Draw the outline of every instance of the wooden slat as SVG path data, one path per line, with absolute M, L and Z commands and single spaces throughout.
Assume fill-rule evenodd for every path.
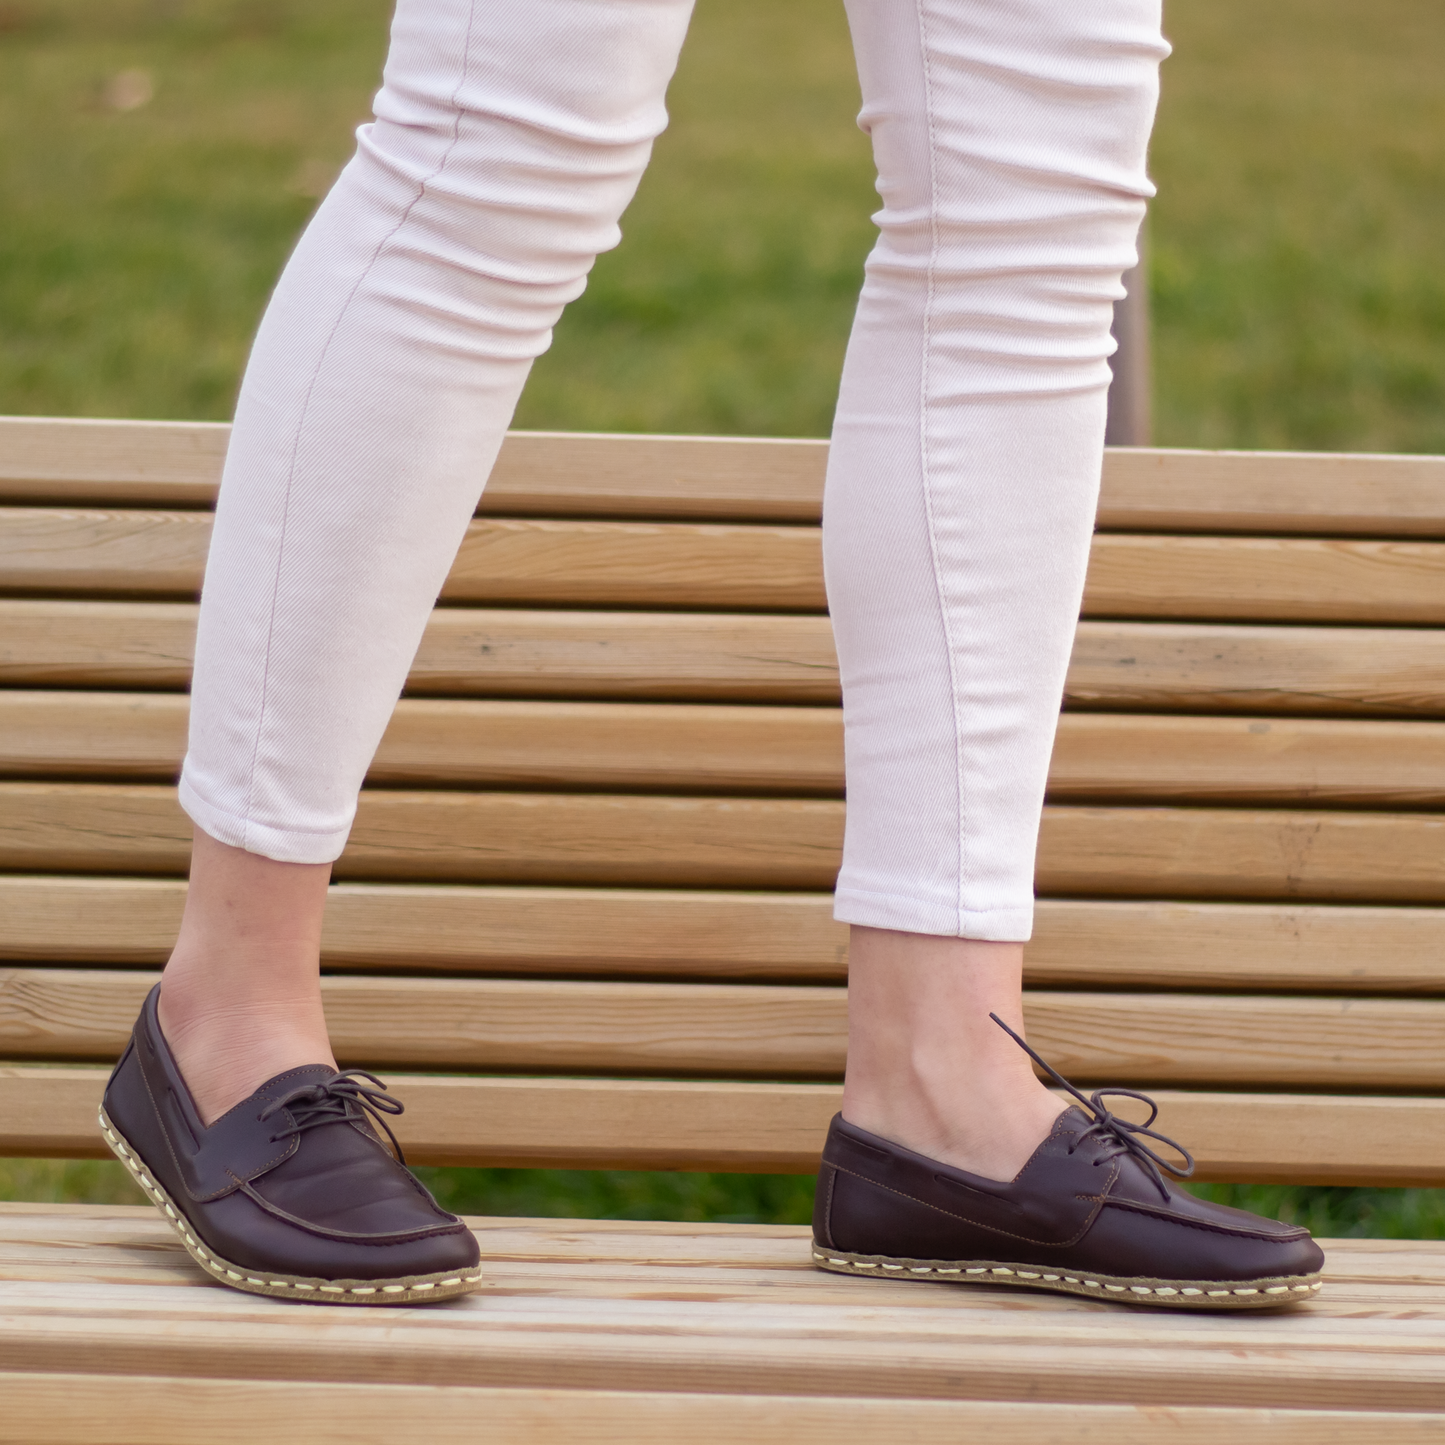
M 841 981 L 846 975 L 848 929 L 833 920 L 828 895 L 356 884 L 335 884 L 329 894 L 322 953 L 327 967 L 368 970 Z M 1445 994 L 1445 910 L 1424 908 L 1143 902 L 1042 898 L 1026 957 L 1026 980 L 1035 987 L 1088 986 Z M 186 885 L 170 879 L 0 875 L 0 958 L 29 962 L 159 965 L 168 957 L 180 919 Z
M 814 888 L 831 886 L 841 845 L 843 804 L 833 801 L 531 794 L 368 791 L 364 796 L 348 848 L 336 865 L 336 877 L 691 886 Z M 170 789 L 150 786 L 12 783 L 0 785 L 0 868 L 147 873 L 184 872 L 191 830 Z
M 440 596 L 447 602 L 711 608 L 745 611 L 825 611 L 819 530 L 813 527 L 696 525 L 489 518 L 472 522 Z
M 461 602 L 821 611 L 825 608 L 819 535 L 817 528 L 485 518 L 471 522 L 441 596 L 448 602 Z M 0 508 L 0 589 L 51 593 L 186 596 L 199 591 L 212 526 L 208 512 L 36 508 Z
M 288 1429 L 263 1389 L 252 1416 L 241 1393 L 263 1377 L 356 1390 L 355 1405 L 376 1401 L 375 1426 L 389 1421 L 384 1390 L 424 1380 L 441 1407 L 499 1384 L 514 1394 L 541 1388 L 576 1403 L 572 1424 L 590 1422 L 590 1389 L 666 1390 L 682 1426 L 689 1391 L 714 1390 L 716 1433 L 699 1421 L 697 1439 L 730 1442 L 786 1422 L 802 1425 L 801 1441 L 840 1438 L 836 1420 L 826 1437 L 808 1430 L 808 1417 L 731 1414 L 761 1391 L 795 1389 L 821 1406 L 852 1406 L 843 1439 L 928 1441 L 927 1416 L 888 1414 L 929 1401 L 957 1411 L 955 1441 L 979 1438 L 969 1425 L 1003 1441 L 1130 1441 L 1305 1440 L 1294 1424 L 1319 1426 L 1311 1442 L 1442 1438 L 1416 1429 L 1439 1387 L 1439 1245 L 1372 1251 L 1375 1241 L 1328 1241 L 1327 1288 L 1306 1307 L 1267 1315 L 1186 1317 L 1089 1306 L 1059 1295 L 830 1276 L 808 1267 L 806 1229 L 474 1219 L 491 1283 L 447 1310 L 297 1312 L 282 1301 L 225 1295 L 184 1261 L 155 1216 L 118 1208 L 93 1221 L 52 1207 L 46 1214 L 7 1217 L 18 1238 L 0 1242 L 0 1271 L 10 1276 L 0 1340 L 12 1369 L 73 1372 L 78 1362 L 114 1381 L 151 1380 L 158 1369 L 206 1385 L 223 1421 L 276 1422 L 279 1439 L 314 1438 L 305 1428 Z M 175 1416 L 155 1410 L 156 1441 L 170 1418 L 204 1418 L 201 1392 L 181 1387 Z M 469 1438 L 506 1439 L 478 1409 Z M 611 1432 L 616 1417 L 603 1407 L 595 1439 L 640 1438 Z M 374 1435 L 359 1421 L 359 1441 L 409 1438 L 416 1430 Z M 56 1245 L 46 1252 L 30 1243 L 49 1222 Z M 1315 1410 L 1254 1412 L 1241 1406 L 1311 1405 Z M 585 1438 L 541 1428 L 527 1440 Z M 1346 1427 L 1320 1405 L 1357 1411 Z M 355 1415 L 344 1406 L 335 1423 L 349 1426 Z M 236 1405 L 219 1392 L 232 1379 Z M 1216 1433 L 1200 1432 L 1204 1410 Z
M 322 953 L 327 967 L 368 970 L 841 981 L 846 973 L 848 927 L 832 920 L 832 899 L 826 895 L 410 885 L 335 884 L 329 894 Z M 1445 909 L 1149 902 L 1043 898 L 1026 956 L 1026 977 L 1033 987 L 1088 986 L 1445 994 Z M 0 958 L 29 962 L 159 965 L 169 954 L 180 919 L 185 883 L 166 879 L 0 875 Z
M 470 1077 L 415 1074 L 383 1077 L 407 1106 L 398 1133 L 411 1162 L 537 1167 L 683 1168 L 792 1173 L 814 1173 L 829 1119 L 839 1106 L 842 1087 L 833 1084 Z M 95 1119 L 108 1070 L 93 1067 L 0 1065 L 0 1157 L 109 1157 Z
M 1106 450 L 1099 523 L 1107 529 L 1385 537 L 1445 537 L 1445 461 L 1438 457 L 1129 449 Z M 515 514 L 756 519 L 816 522 L 820 515 L 827 442 L 512 432 L 506 440 L 483 502 L 483 510 Z M 0 417 L 0 500 L 81 504 L 207 505 L 215 495 L 230 427 L 212 423 L 123 422 Z
M 432 885 L 334 884 L 329 892 L 322 952 L 327 967 L 686 977 L 842 980 L 846 972 L 847 928 L 832 919 L 832 898 L 825 894 L 712 893 L 677 891 L 449 887 Z M 180 919 L 186 886 L 181 880 L 0 875 L 0 957 L 30 961 L 160 964 L 168 957 Z
M 398 705 L 368 777 L 374 783 L 585 789 L 842 795 L 842 716 L 833 709 L 651 704 L 403 699 Z M 1049 777 L 1054 800 L 1308 803 L 1437 808 L 1445 805 L 1445 724 L 1388 720 L 1253 718 L 1067 713 L 1061 718 Z M 0 690 L 0 775 L 171 779 L 177 774 L 185 748 L 188 700 L 180 694 Z
M 233 1381 L 138 1375 L 7 1372 L 0 1376 L 10 1439 L 67 1445 L 192 1445 L 196 1421 L 204 1418 L 210 1445 L 251 1445 L 258 1435 L 306 1440 L 317 1445 L 390 1445 L 398 1439 L 422 1436 L 433 1445 L 474 1445 L 481 1431 L 490 1445 L 672 1445 L 682 1437 L 702 1445 L 747 1439 L 757 1445 L 829 1445 L 840 1438 L 910 1441 L 914 1445 L 949 1445 L 983 1435 L 998 1445 L 1033 1445 L 1052 1439 L 1132 1445 L 1155 1445 L 1163 1431 L 1175 1445 L 1215 1445 L 1224 1438 L 1245 1445 L 1357 1445 L 1363 1431 L 1386 1433 L 1404 1445 L 1445 1439 L 1445 1417 L 1404 1411 L 1363 1417 L 1358 1411 L 1047 1403 L 1010 1401 L 835 1398 L 629 1390 L 593 1390 L 281 1380 Z
M 826 606 L 818 528 L 486 518 L 472 521 L 441 596 L 453 603 L 670 607 L 757 611 L 823 611 Z M 1445 623 L 1445 544 L 1409 541 L 1102 534 L 1094 539 L 1083 605 L 1084 615 L 1100 617 L 1427 624 Z M 0 508 L 0 589 L 62 594 L 185 597 L 199 590 L 211 529 L 207 512 L 49 508 Z
M 448 602 L 813 611 L 826 609 L 818 528 L 485 518 L 471 523 L 441 596 Z M 1084 615 L 1106 617 L 1428 624 L 1445 622 L 1445 544 L 1406 541 L 1104 534 L 1095 537 L 1083 605 Z M 66 594 L 186 596 L 199 590 L 211 528 L 207 512 L 49 508 L 0 508 L 0 589 Z
M 407 1106 L 397 1130 L 410 1160 L 420 1163 L 527 1167 L 665 1169 L 814 1173 L 828 1121 L 841 1103 L 841 1085 L 773 1082 L 475 1077 L 412 1074 L 384 1076 Z M 1199 1163 L 1197 1178 L 1268 1182 L 1445 1186 L 1445 1098 L 1157 1090 L 1160 1130 L 1187 1143 Z M 0 1067 L 0 1155 L 27 1157 L 107 1157 L 94 1120 L 107 1072 L 93 1067 L 13 1065 Z
M 509 434 L 486 488 L 484 511 L 547 515 L 818 521 L 827 442 L 518 432 Z M 208 505 L 216 495 L 230 427 L 211 423 L 118 422 L 39 418 L 0 418 L 0 498 L 17 501 L 110 504 Z
M 842 792 L 842 716 L 834 709 L 552 702 L 403 699 L 398 705 L 368 776 L 373 783 L 764 793 L 840 796 Z M 175 778 L 185 751 L 189 700 L 180 694 L 0 690 L 0 775 Z
M 112 693 L 77 691 L 0 689 L 0 773 L 6 776 L 101 777 L 174 780 L 186 750 L 189 715 L 189 697 L 176 693 Z
M 484 494 L 483 510 L 516 513 L 666 517 L 817 522 L 820 516 L 827 447 L 826 441 L 509 432 Z
M 338 1059 L 363 1067 L 814 1078 L 841 1077 L 846 1034 L 845 989 L 750 985 L 330 977 L 322 984 L 328 1022 Z M 148 973 L 0 968 L 0 1057 L 114 1061 L 123 1048 L 142 1001 L 159 976 Z
M 828 888 L 838 868 L 844 808 L 831 800 L 364 791 L 351 841 L 336 866 L 337 878 L 741 888 Z M 1428 903 L 1445 901 L 1445 816 L 1416 814 L 1053 806 L 1045 809 L 1036 876 L 1041 893 L 1109 896 Z M 16 871 L 180 873 L 187 863 L 190 829 L 170 789 L 140 785 L 0 783 L 0 867 Z
M 172 506 L 206 506 L 214 501 L 230 431 L 229 425 L 219 423 L 126 421 L 68 418 L 0 417 L 0 497 L 23 501 L 153 503 Z
M 829 621 L 822 616 L 574 612 L 442 608 L 431 619 L 408 684 L 411 694 L 835 703 L 839 696 Z M 1081 622 L 1066 689 L 1067 703 L 1092 709 L 1445 717 L 1445 630 L 1219 626 Z M 196 611 L 192 604 L 0 600 L 0 683 L 12 686 L 183 688 L 188 680 Z
M 443 608 L 433 613 L 408 682 L 413 693 L 748 700 L 815 703 L 838 700 L 837 668 L 828 620 L 820 616 L 555 612 Z M 180 688 L 187 684 L 194 639 L 195 605 L 179 603 L 32 601 L 0 600 L 0 683 L 18 685 Z
M 1445 458 L 1427 456 L 1178 450 L 1125 448 L 1106 452 L 1099 524 L 1108 529 L 1388 537 L 1445 537 Z
M 810 1078 L 842 1077 L 846 1045 L 846 1002 L 843 988 L 520 980 L 401 979 L 326 977 L 323 992 L 333 1046 L 344 1066 L 403 1068 Z M 1445 1087 L 1445 1001 L 1050 992 L 1030 991 L 1024 997 L 1030 1041 L 1065 1075 L 1086 1083 L 1439 1091 Z M 46 969 L 0 969 L 0 1058 L 112 1060 L 119 1055 L 154 974 Z
M 1429 717 L 1445 716 L 1445 632 L 1410 629 L 1215 626 L 1168 623 L 1081 622 L 1066 684 L 1067 704 L 1098 709 Z
M 593 696 L 610 700 L 658 698 L 828 703 L 838 701 L 837 665 L 829 621 L 823 616 L 655 614 L 438 609 L 429 623 L 410 674 L 408 690 L 417 694 L 454 694 L 480 691 L 494 695 Z
M 1377 807 L 1440 807 L 1445 804 L 1445 724 L 1394 720 L 1165 716 L 1072 712 L 1061 717 L 1049 774 L 1049 795 L 1056 800 L 1085 800 L 1350 804 Z
M 1445 817 L 1433 814 L 1256 811 L 1239 809 L 1101 808 L 1058 806 L 1045 809 L 1036 874 L 1041 893 L 1154 897 L 1421 902 L 1445 901 Z
M 1309 1440 L 1440 1439 L 1415 1427 L 1442 1424 L 1430 1392 L 1440 1389 L 1441 1259 L 1438 1243 L 1327 1240 L 1326 1289 L 1305 1307 L 1266 1314 L 1193 1316 L 1104 1308 L 1061 1295 L 835 1276 L 809 1268 L 807 1228 L 473 1218 L 490 1283 L 446 1310 L 371 1311 L 297 1310 L 278 1300 L 225 1294 L 185 1260 L 159 1217 L 145 1209 L 36 1207 L 0 1215 L 0 1277 L 5 1280 L 0 1342 L 9 1370 L 64 1377 L 78 1365 L 116 1382 L 181 1377 L 216 1392 L 178 1388 L 173 1416 L 162 1405 L 149 1414 L 158 1441 L 169 1419 L 202 1419 L 207 1398 L 223 1421 L 256 1426 L 276 1418 L 279 1439 L 314 1437 L 282 1420 L 263 1388 L 251 1413 L 241 1393 L 266 1377 L 293 1387 L 316 1381 L 355 1391 L 353 1406 L 376 1401 L 375 1427 L 388 1421 L 385 1388 L 425 1386 L 443 1407 L 499 1385 L 516 1397 L 535 1388 L 574 1402 L 573 1423 L 589 1423 L 591 1390 L 663 1391 L 682 1410 L 693 1391 L 714 1391 L 716 1433 L 700 1422 L 700 1440 L 751 1439 L 775 1419 L 730 1414 L 765 1391 L 795 1390 L 820 1405 L 856 1409 L 842 1436 L 875 1441 L 931 1440 L 924 1416 L 886 1413 L 928 1402 L 978 1413 L 954 1416 L 960 1441 L 977 1438 L 968 1423 L 1004 1441 L 1181 1440 L 1304 1440 L 1295 1424 L 1321 1427 Z M 625 1441 L 604 1405 L 593 1438 Z M 499 1438 L 480 1409 L 468 1438 Z M 374 1435 L 358 1420 L 359 1440 L 410 1438 L 417 1430 Z M 1322 1405 L 1357 1412 L 1344 1428 Z M 584 1438 L 540 1429 L 527 1439 Z M 334 1423 L 349 1426 L 355 1415 L 344 1407 Z M 1216 1433 L 1200 1432 L 1204 1410 Z M 232 1380 L 234 1406 L 220 1391 Z
M 1026 950 L 1026 980 L 1034 986 L 1082 986 L 1315 990 L 1346 992 L 1445 994 L 1445 910 L 1422 908 L 1044 899 L 1037 903 L 1034 935 Z
M 194 649 L 196 606 L 188 603 L 0 600 L 0 685 L 105 686 L 182 689 L 188 685 Z
M 1094 539 L 1083 605 L 1084 616 L 1269 621 L 1435 624 L 1445 621 L 1445 544 L 1391 540 L 1101 535 Z
M 198 593 L 210 539 L 212 518 L 208 511 L 104 510 L 50 507 L 0 508 L 0 589 L 57 593 L 130 593 L 149 596 L 174 596 Z

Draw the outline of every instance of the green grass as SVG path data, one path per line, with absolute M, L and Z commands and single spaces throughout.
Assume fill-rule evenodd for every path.
M 1163 444 L 1445 452 L 1445 84 L 1445 9 L 1434 0 L 1275 0 L 1268 4 L 1166 0 L 1167 28 L 1177 52 L 1167 64 L 1152 163 L 1159 189 L 1152 227 L 1157 430 Z
M 0 0 L 0 413 L 226 418 L 254 324 L 281 263 L 327 180 L 344 160 L 379 78 L 388 5 L 371 0 Z M 1152 217 L 1157 439 L 1163 444 L 1445 451 L 1445 86 L 1445 7 L 1432 0 L 1165 0 L 1172 42 L 1152 166 L 1161 192 Z M 824 436 L 875 204 L 867 145 L 851 121 L 858 101 L 841 7 L 833 0 L 703 0 L 670 101 L 673 121 L 625 224 L 624 246 L 600 260 L 586 296 L 565 316 L 552 351 L 539 362 L 517 420 L 532 427 Z M 499 1213 L 804 1221 L 810 1208 L 810 1180 L 747 1176 L 433 1169 L 427 1177 L 454 1208 Z M 1201 1192 L 1337 1234 L 1445 1238 L 1445 1192 L 1201 1186 Z M 117 1166 L 103 1163 L 0 1162 L 0 1198 L 112 1201 L 137 1197 Z M 132 109 L 116 109 L 118 74 L 147 74 L 154 98 Z

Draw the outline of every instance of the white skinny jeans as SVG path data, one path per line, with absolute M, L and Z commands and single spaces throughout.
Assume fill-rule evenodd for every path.
M 824 563 L 843 682 L 849 815 L 835 911 L 844 922 L 939 935 L 1023 941 L 1031 929 L 1034 851 L 1051 746 L 1081 593 L 1101 464 L 1112 311 L 1151 189 L 1143 167 L 1163 55 L 1158 0 L 847 0 L 864 100 L 859 124 L 872 136 L 883 206 L 843 377 L 825 494 Z M 342 851 L 360 787 L 528 373 L 600 251 L 610 249 L 665 118 L 664 97 L 689 20 L 690 0 L 399 0 L 376 118 L 290 259 L 262 323 L 240 395 L 204 586 L 181 802 L 198 826 L 222 842 L 280 860 L 320 864 Z

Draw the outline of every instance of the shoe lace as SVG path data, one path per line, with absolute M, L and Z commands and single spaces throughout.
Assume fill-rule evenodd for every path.
M 268 1105 L 258 1117 L 263 1122 L 284 1108 L 291 1112 L 292 1124 L 270 1137 L 273 1143 L 296 1136 L 308 1130 L 330 1124 L 368 1118 L 378 1124 L 385 1133 L 399 1162 L 405 1164 L 404 1153 L 385 1115 L 397 1116 L 404 1112 L 404 1105 L 388 1093 L 386 1085 L 375 1075 L 361 1070 L 348 1070 L 337 1073 L 327 1080 L 298 1087 Z
M 1125 1088 L 1109 1088 L 1097 1090 L 1087 1097 L 1050 1065 L 997 1015 L 991 1013 L 990 1018 L 1006 1033 L 1062 1088 L 1093 1116 L 1093 1122 L 1073 1139 L 1067 1152 L 1071 1154 L 1088 1137 L 1097 1135 L 1104 1143 L 1095 1161 L 1096 1165 L 1126 1153 L 1132 1155 L 1150 1176 L 1166 1201 L 1171 1197 L 1160 1170 L 1182 1180 L 1191 1177 L 1195 1169 L 1195 1161 L 1189 1151 L 1176 1141 L 1150 1128 L 1158 1113 L 1157 1103 L 1146 1094 Z M 1151 1114 L 1142 1124 L 1135 1124 L 1112 1113 L 1103 1101 L 1108 1097 L 1132 1098 L 1148 1105 Z M 1140 1136 L 1146 1136 L 1177 1152 L 1185 1162 L 1183 1169 L 1157 1154 Z

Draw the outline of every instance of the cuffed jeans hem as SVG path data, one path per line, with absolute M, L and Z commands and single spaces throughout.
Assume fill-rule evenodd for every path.
M 841 887 L 835 892 L 834 917 L 839 922 L 896 931 L 984 941 L 1026 942 L 1032 937 L 1033 905 L 1008 909 L 967 910 L 918 899 Z
M 320 864 L 333 862 L 343 850 L 351 829 L 320 833 L 278 828 L 242 817 L 214 806 L 201 796 L 183 772 L 178 789 L 180 806 L 196 825 L 211 837 L 224 844 L 280 862 Z

